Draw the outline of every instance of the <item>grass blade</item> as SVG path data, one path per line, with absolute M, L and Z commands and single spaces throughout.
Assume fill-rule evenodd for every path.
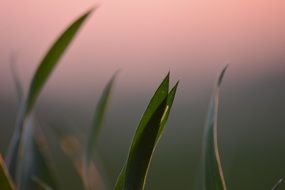
M 62 34 L 55 42 L 44 57 L 39 66 L 33 77 L 28 94 L 26 101 L 22 103 L 18 116 L 16 124 L 16 127 L 11 140 L 6 157 L 6 162 L 12 178 L 15 179 L 18 154 L 20 140 L 23 128 L 25 117 L 27 117 L 33 109 L 35 103 L 39 95 L 39 94 L 48 78 L 57 64 L 59 60 L 78 31 L 81 26 L 92 11 L 92 9 L 84 14 L 72 23 Z
M 279 179 L 273 187 L 272 190 L 277 190 L 282 182 L 283 182 L 283 179 Z
M 147 174 L 152 155 L 159 140 L 163 129 L 169 115 L 169 112 L 173 102 L 178 83 L 175 86 L 168 94 L 169 84 L 169 73 L 159 87 L 155 93 L 148 106 L 143 116 L 135 134 L 130 150 L 129 155 L 127 162 L 124 166 L 117 180 L 115 187 L 116 190 L 127 189 L 144 189 Z
M 15 190 L 15 188 L 11 179 L 9 175 L 3 159 L 2 158 L 1 154 L 0 156 L 0 189 L 3 190 Z
M 88 164 L 94 157 L 95 150 L 96 144 L 98 137 L 100 131 L 102 126 L 103 121 L 107 107 L 111 94 L 113 86 L 116 77 L 116 73 L 110 80 L 104 89 L 96 108 L 96 111 L 94 117 L 90 134 L 88 140 L 86 150 L 86 162 L 87 166 Z
M 155 145 L 156 138 L 159 130 L 160 122 L 165 110 L 167 97 L 165 97 L 159 106 L 152 115 L 152 116 L 146 125 L 146 129 L 142 131 L 135 136 L 129 155 L 126 167 L 126 175 L 125 180 L 124 189 L 144 189 L 145 181 L 147 172 L 151 158 Z
M 217 138 L 217 122 L 218 116 L 219 94 L 219 90 L 224 74 L 226 70 L 227 66 L 222 70 L 222 71 L 220 75 L 219 76 L 217 83 L 214 90 L 214 94 L 210 103 L 205 133 L 204 140 L 204 157 L 205 177 L 204 181 L 205 189 L 208 190 L 227 190 L 225 182 L 222 168 L 219 154 Z
M 19 78 L 19 75 L 17 71 L 17 61 L 16 57 L 17 58 L 15 53 L 13 53 L 11 54 L 10 63 L 10 67 L 11 73 L 14 83 L 16 91 L 17 97 L 19 102 L 22 102 L 23 96 L 24 92 L 23 94 L 23 88 Z
M 123 190 L 124 185 L 125 181 L 126 169 L 126 162 L 125 162 L 122 169 L 121 170 L 117 178 L 116 183 L 114 189 L 115 190 Z
M 179 80 L 170 91 L 168 95 L 167 101 L 167 105 L 166 110 L 162 118 L 159 130 L 157 139 L 156 140 L 156 145 L 157 145 L 162 135 L 162 133 L 164 129 L 164 128 L 169 116 L 173 103 L 176 93 L 179 82 Z
M 60 36 L 55 42 L 44 57 L 36 71 L 31 83 L 27 100 L 27 111 L 25 112 L 29 113 L 32 109 L 39 94 L 48 78 L 52 72 L 65 51 L 68 47 L 86 19 L 91 13 L 94 10 L 90 10 L 84 14 L 72 23 Z
M 149 121 L 154 109 L 157 109 L 161 100 L 167 97 L 169 86 L 169 72 L 167 75 L 156 91 L 151 100 L 148 106 L 141 119 L 141 121 L 137 130 L 134 138 L 132 144 L 134 144 L 136 136 L 138 133 L 139 129 L 142 130 L 140 126 L 144 126 L 146 125 L 146 121 Z M 121 170 L 116 182 L 115 187 L 116 190 L 122 190 L 124 187 L 126 175 L 127 160 L 126 164 L 125 162 L 122 169 L 123 170 Z M 130 157 L 130 152 L 129 155 Z
M 35 122 L 32 117 L 25 121 L 27 121 L 25 128 L 23 132 L 23 137 L 21 141 L 20 151 L 22 152 L 21 157 L 18 163 L 17 182 L 19 190 L 24 189 L 22 190 L 29 189 L 35 189 L 39 185 L 32 179 L 36 178 L 39 179 L 50 186 L 51 188 L 55 190 L 57 189 L 57 185 L 55 181 L 54 176 L 51 169 L 51 163 L 47 156 L 47 152 L 48 148 L 45 139 L 38 126 L 35 126 Z
M 85 154 L 83 158 L 83 178 L 85 182 L 86 186 L 88 186 L 90 177 L 88 177 L 88 173 L 89 169 L 88 169 L 92 160 L 94 161 L 96 149 L 96 145 L 98 138 L 99 134 L 101 130 L 104 118 L 112 91 L 114 83 L 117 73 L 115 73 L 111 79 L 109 81 L 105 87 L 98 103 L 96 109 L 91 128 L 89 137 L 87 141 L 87 144 Z M 99 168 L 103 168 L 102 166 Z
M 174 99 L 179 82 L 177 82 L 173 88 L 171 90 L 168 95 L 167 99 L 167 103 L 164 114 L 162 117 L 160 124 L 160 125 L 154 148 L 154 151 L 160 139 L 165 125 L 169 116 L 170 110 L 171 110 Z M 126 168 L 126 163 L 125 163 L 117 179 L 117 181 L 115 187 L 116 190 L 122 190 L 125 182 Z

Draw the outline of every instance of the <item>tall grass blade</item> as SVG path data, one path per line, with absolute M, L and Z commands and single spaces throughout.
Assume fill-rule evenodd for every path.
M 146 177 L 148 172 L 149 165 L 154 151 L 168 117 L 171 106 L 174 99 L 175 94 L 178 83 L 175 86 L 168 94 L 169 84 L 169 73 L 156 91 L 149 104 L 143 116 L 133 139 L 129 154 L 128 159 L 123 168 L 117 180 L 115 187 L 116 190 L 127 189 L 144 189 Z
M 114 190 L 123 190 L 124 185 L 125 181 L 126 169 L 126 162 L 125 162 L 122 169 L 121 170 L 117 178 L 114 188 Z
M 51 160 L 47 156 L 48 152 L 48 148 L 45 139 L 38 126 L 35 126 L 35 121 L 31 116 L 27 121 L 25 128 L 22 140 L 21 138 L 20 153 L 21 151 L 20 159 L 18 163 L 17 179 L 17 183 L 19 190 L 33 189 L 37 189 L 38 185 L 34 179 L 38 179 L 40 180 L 55 190 L 58 189 L 53 172 L 51 164 Z
M 39 94 L 48 78 L 57 64 L 59 60 L 78 31 L 81 26 L 92 11 L 92 9 L 84 14 L 72 23 L 60 36 L 51 47 L 48 52 L 44 57 L 39 66 L 33 77 L 28 94 L 26 101 L 21 105 L 16 124 L 16 127 L 9 145 L 8 151 L 6 155 L 6 162 L 12 178 L 15 179 L 16 173 L 17 162 L 19 147 L 20 140 L 23 128 L 25 117 L 27 117 L 33 109 L 33 107 L 37 99 Z
M 214 92 L 209 108 L 207 122 L 205 131 L 204 142 L 204 150 L 203 148 L 204 158 L 205 176 L 204 181 L 205 189 L 208 190 L 227 190 L 226 185 L 222 168 L 221 163 L 218 147 L 217 136 L 217 124 L 218 116 L 219 94 L 219 89 L 225 72 L 227 68 L 227 65 L 222 71 L 219 76 L 217 83 L 215 87 Z
M 107 107 L 111 94 L 113 86 L 116 77 L 116 73 L 110 80 L 104 89 L 99 101 L 97 105 L 93 121 L 92 126 L 88 140 L 86 150 L 86 156 L 85 154 L 86 160 L 86 164 L 85 162 L 86 167 L 87 167 L 90 161 L 94 158 L 94 154 L 96 149 L 96 145 L 100 131 L 101 130 L 103 121 Z
M 20 127 L 22 123 L 24 116 L 24 108 L 23 110 L 24 104 L 23 89 L 20 81 L 16 66 L 16 56 L 13 52 L 13 54 L 11 54 L 10 64 L 10 68 L 12 77 L 15 87 L 19 105 L 19 111 L 18 116 L 16 122 L 16 127 L 11 140 L 6 157 L 6 163 L 12 179 L 15 180 L 15 175 L 17 155 L 18 150 L 19 146 L 19 143 L 15 143 L 19 140 L 20 136 Z
M 136 131 L 135 135 L 133 139 L 132 144 L 134 144 L 136 136 L 144 127 L 145 126 L 147 121 L 149 121 L 154 111 L 154 109 L 158 109 L 157 108 L 161 102 L 161 99 L 165 99 L 167 97 L 169 86 L 169 72 L 158 88 L 150 101 L 149 105 L 148 106 L 141 119 L 139 126 Z M 122 170 L 121 170 L 116 182 L 115 187 L 116 190 L 120 190 L 124 189 L 125 180 L 126 176 L 126 169 L 128 161 L 127 159 L 127 162 L 124 163 Z M 128 157 L 130 157 L 130 152 Z
M 1 155 L 0 156 L 0 189 L 3 190 L 15 190 L 15 188 L 11 178 L 10 177 L 7 169 Z
M 159 130 L 158 135 L 156 141 L 156 145 L 157 145 L 162 135 L 162 133 L 164 129 L 166 123 L 169 117 L 169 116 L 173 103 L 176 93 L 178 85 L 179 85 L 179 80 L 170 91 L 167 98 L 167 106 L 164 114 L 161 121 Z
M 160 122 L 165 110 L 166 104 L 166 97 L 161 103 L 152 116 L 146 125 L 147 129 L 146 129 L 139 134 L 139 136 L 136 135 L 130 151 L 130 152 L 126 168 L 126 175 L 125 180 L 124 189 L 144 189 L 145 181 L 147 172 L 153 151 L 159 128 Z
M 283 181 L 283 179 L 279 179 L 273 187 L 272 190 L 277 190 Z
M 153 151 L 154 151 L 160 139 L 165 125 L 169 116 L 170 110 L 171 110 L 174 99 L 179 82 L 177 82 L 173 88 L 171 90 L 168 95 L 167 99 L 167 103 L 164 114 L 163 115 L 160 122 L 160 125 L 157 137 L 156 138 L 156 139 Z M 117 179 L 115 187 L 115 190 L 122 190 L 124 186 L 125 181 L 126 169 L 126 163 L 125 163 Z M 151 105 L 151 102 L 150 103 Z
M 14 83 L 16 91 L 17 96 L 19 103 L 22 102 L 23 96 L 24 94 L 22 85 L 20 81 L 18 72 L 17 71 L 17 61 L 16 57 L 17 58 L 15 53 L 13 53 L 11 54 L 10 63 L 10 67 L 11 73 Z
M 80 17 L 69 26 L 59 37 L 52 46 L 44 57 L 36 71 L 31 83 L 27 100 L 27 111 L 25 112 L 29 113 L 32 109 L 37 98 L 45 83 L 57 64 L 65 51 L 68 47 L 72 41 L 82 25 L 86 19 L 91 13 L 93 9 L 87 12 Z

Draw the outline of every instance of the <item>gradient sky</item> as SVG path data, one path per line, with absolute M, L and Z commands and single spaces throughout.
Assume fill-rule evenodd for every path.
M 269 70 L 285 72 L 284 54 L 285 46 L 285 2 L 272 0 L 253 0 L 249 1 L 241 0 L 179 0 L 175 1 L 165 0 L 122 0 L 118 1 L 64 0 L 56 0 L 40 1 L 32 0 L 20 1 L 12 0 L 6 1 L 2 0 L 0 8 L 0 85 L 2 92 L 8 96 L 13 90 L 9 68 L 9 61 L 11 52 L 16 52 L 18 59 L 18 69 L 25 86 L 27 86 L 33 72 L 44 53 L 62 30 L 75 18 L 94 5 L 100 4 L 100 8 L 92 15 L 64 57 L 49 83 L 49 93 L 60 93 L 60 89 L 80 95 L 90 87 L 102 88 L 102 86 L 116 70 L 121 69 L 120 82 L 122 86 L 136 86 L 145 87 L 156 84 L 170 69 L 173 73 L 174 79 L 180 79 L 189 82 L 189 86 L 194 88 L 199 85 L 198 81 L 205 80 L 211 81 L 222 66 L 229 62 L 231 66 L 231 75 L 234 81 L 247 76 L 258 76 Z

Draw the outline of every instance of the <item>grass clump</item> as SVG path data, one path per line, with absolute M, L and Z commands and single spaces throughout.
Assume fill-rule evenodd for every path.
M 52 166 L 46 152 L 47 144 L 40 128 L 37 124 L 34 112 L 34 108 L 41 91 L 58 63 L 61 57 L 72 41 L 85 21 L 92 12 L 93 9 L 86 12 L 72 23 L 59 37 L 51 47 L 40 63 L 32 79 L 27 97 L 23 98 L 21 86 L 15 72 L 12 73 L 19 94 L 20 106 L 19 113 L 15 129 L 6 155 L 5 162 L 0 158 L 0 189 L 3 190 L 17 189 L 21 190 L 46 189 L 61 189 L 58 183 L 64 183 L 57 180 Z M 168 91 L 169 85 L 169 73 L 163 81 L 155 93 L 144 113 L 133 140 L 128 158 L 119 177 L 115 189 L 143 189 L 147 173 L 153 152 L 162 134 L 162 132 L 168 118 L 175 95 L 178 84 L 178 82 L 170 92 Z M 79 166 L 74 166 L 78 173 L 82 185 L 79 189 L 96 189 L 96 186 L 91 185 L 93 180 L 90 176 L 90 172 L 94 167 L 94 160 L 97 140 L 112 90 L 116 75 L 116 73 L 111 79 L 104 89 L 96 109 L 92 126 L 91 125 L 90 134 L 86 144 L 84 154 L 81 159 Z
M 49 158 L 46 140 L 42 130 L 38 125 L 34 111 L 37 100 L 48 79 L 59 62 L 60 59 L 76 35 L 85 21 L 94 10 L 92 9 L 83 14 L 70 25 L 59 37 L 51 47 L 40 63 L 32 79 L 28 92 L 27 97 L 23 97 L 23 92 L 19 80 L 14 72 L 12 72 L 19 97 L 20 105 L 19 112 L 14 132 L 4 161 L 0 154 L 0 190 L 35 190 L 33 189 L 55 190 L 64 189 L 64 182 L 58 180 L 55 172 Z M 179 81 L 170 90 L 169 85 L 170 73 L 168 73 L 155 92 L 142 116 L 132 140 L 127 158 L 123 165 L 114 187 L 115 190 L 141 190 L 145 189 L 146 180 L 153 154 L 161 137 L 169 116 L 178 86 Z M 205 190 L 227 190 L 226 181 L 223 172 L 218 145 L 218 119 L 219 91 L 227 65 L 221 72 L 215 85 L 213 95 L 209 107 L 205 130 L 203 152 L 203 157 L 204 177 L 203 184 Z M 96 163 L 96 145 L 111 94 L 117 74 L 114 74 L 104 89 L 97 105 L 87 141 L 83 149 L 83 154 L 80 158 L 80 162 L 75 164 L 73 160 L 67 160 L 77 173 L 77 179 L 80 183 L 79 188 L 83 190 L 89 190 L 98 188 L 94 182 L 94 170 L 97 170 Z M 272 190 L 277 190 L 283 180 L 279 180 L 272 188 Z

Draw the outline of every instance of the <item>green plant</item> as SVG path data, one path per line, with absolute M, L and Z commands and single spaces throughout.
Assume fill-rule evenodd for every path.
M 15 73 L 13 73 L 16 87 L 19 94 L 20 108 L 14 133 L 10 143 L 6 157 L 6 166 L 0 158 L 0 190 L 19 189 L 60 189 L 50 162 L 46 154 L 46 142 L 42 131 L 37 125 L 34 112 L 35 104 L 40 93 L 52 72 L 63 54 L 86 19 L 94 9 L 92 9 L 81 16 L 70 25 L 55 42 L 44 57 L 34 75 L 26 98 L 22 98 L 22 92 L 20 83 Z M 155 93 L 148 106 L 141 120 L 133 140 L 128 159 L 120 175 L 118 181 L 122 186 L 116 184 L 116 189 L 134 189 L 143 188 L 152 155 L 161 135 L 169 115 L 175 95 L 178 84 L 169 92 L 169 73 L 163 81 Z M 78 170 L 80 180 L 82 180 L 82 189 L 90 189 L 94 188 L 89 176 L 90 169 L 93 165 L 94 161 L 97 138 L 101 127 L 116 75 L 114 75 L 105 88 L 98 103 L 91 128 L 90 133 L 83 156 L 81 165 Z M 142 167 L 137 168 L 138 164 Z
M 25 190 L 36 189 L 61 189 L 48 156 L 47 146 L 43 132 L 37 124 L 34 112 L 34 108 L 39 95 L 49 77 L 58 63 L 61 57 L 77 33 L 84 22 L 94 9 L 88 11 L 72 23 L 55 42 L 44 57 L 34 75 L 26 98 L 24 98 L 20 83 L 15 73 L 13 74 L 20 102 L 20 107 L 15 129 L 6 157 L 5 163 L 0 155 L 0 190 L 8 190 L 21 189 Z M 141 119 L 133 138 L 127 159 L 122 168 L 114 188 L 117 190 L 141 190 L 145 188 L 145 184 L 152 157 L 160 139 L 171 110 L 178 86 L 178 82 L 169 91 L 169 86 L 170 74 L 168 73 L 155 92 L 148 105 Z M 227 65 L 220 74 L 214 88 L 214 92 L 210 103 L 205 131 L 203 153 L 204 178 L 203 185 L 206 190 L 227 190 L 218 148 L 218 127 L 217 122 L 218 118 L 219 92 L 220 88 Z M 95 151 L 99 133 L 102 127 L 104 117 L 114 84 L 116 77 L 115 73 L 103 91 L 97 106 L 87 142 L 84 146 L 84 150 L 78 167 L 72 160 L 67 160 L 74 169 L 77 170 L 77 177 L 80 182 L 80 189 L 93 189 L 97 187 L 92 184 L 93 179 L 92 170 L 96 170 Z M 272 190 L 276 190 L 282 181 L 282 178 L 273 186 Z
M 224 68 L 219 75 L 216 83 L 214 87 L 214 91 L 211 99 L 208 111 L 208 116 L 206 122 L 205 132 L 203 141 L 204 145 L 203 149 L 203 153 L 204 181 L 204 188 L 207 190 L 227 190 L 225 178 L 223 172 L 220 156 L 218 145 L 218 113 L 220 88 L 225 73 L 227 69 L 228 65 L 224 67 Z M 283 180 L 281 179 L 273 186 L 272 190 L 276 190 L 279 186 Z

